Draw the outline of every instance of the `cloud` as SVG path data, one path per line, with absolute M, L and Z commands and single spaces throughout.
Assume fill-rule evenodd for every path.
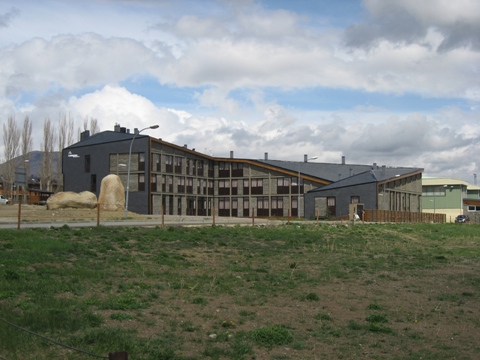
M 383 40 L 395 43 L 405 44 L 422 43 L 430 28 L 434 28 L 442 34 L 443 40 L 438 47 L 438 51 L 447 51 L 462 47 L 470 47 L 476 51 L 480 50 L 480 2 L 473 0 L 461 0 L 453 2 L 448 0 L 437 0 L 425 2 L 420 2 L 413 0 L 393 0 L 389 1 L 375 0 L 365 0 L 364 4 L 370 16 L 367 22 L 352 25 L 345 31 L 345 41 L 347 46 L 372 48 Z
M 0 29 L 3 28 L 7 28 L 12 20 L 14 18 L 18 16 L 20 12 L 18 8 L 13 7 L 7 12 L 3 14 L 0 14 Z

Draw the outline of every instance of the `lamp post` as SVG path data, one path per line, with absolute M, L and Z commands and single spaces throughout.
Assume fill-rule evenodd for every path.
M 298 174 L 298 203 L 297 205 L 298 219 L 300 219 L 300 203 L 301 197 L 300 192 L 300 182 L 301 176 L 300 178 L 301 173 L 299 169 Z M 318 158 L 318 156 L 310 157 L 312 158 L 307 158 L 307 155 L 305 155 L 305 157 L 304 162 L 308 162 L 309 160 L 313 160 Z
M 131 155 L 133 143 L 137 135 L 141 133 L 143 131 L 147 129 L 156 129 L 160 126 L 158 125 L 151 125 L 153 126 L 146 127 L 135 133 L 131 141 L 129 149 L 129 153 L 127 171 L 126 195 L 125 212 L 124 217 L 127 218 L 128 216 L 128 211 L 129 191 L 130 170 L 131 166 Z

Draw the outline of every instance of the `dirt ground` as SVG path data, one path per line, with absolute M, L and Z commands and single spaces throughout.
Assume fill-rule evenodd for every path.
M 96 220 L 98 215 L 97 209 L 79 209 L 71 208 L 51 210 L 47 210 L 47 206 L 29 205 L 21 205 L 20 214 L 22 221 L 44 222 L 53 221 L 71 221 Z M 16 205 L 0 205 L 0 222 L 6 222 L 17 221 L 19 214 L 19 206 L 15 204 Z M 122 219 L 124 216 L 124 210 L 110 211 L 106 211 L 102 210 L 100 213 L 100 219 L 105 220 L 111 220 Z M 145 219 L 145 215 L 140 215 L 129 211 L 128 217 L 132 219 Z

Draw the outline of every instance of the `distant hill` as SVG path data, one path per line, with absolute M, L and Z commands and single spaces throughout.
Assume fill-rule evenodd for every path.
M 27 159 L 29 159 L 30 175 L 35 177 L 39 177 L 41 173 L 43 151 L 32 151 L 27 155 Z M 61 152 L 53 152 L 52 163 L 54 178 L 58 178 L 57 173 L 57 165 L 58 161 L 61 161 Z M 19 156 L 12 160 L 16 167 L 24 167 L 24 164 L 22 156 Z M 3 166 L 8 162 L 1 164 L 0 168 L 3 176 Z

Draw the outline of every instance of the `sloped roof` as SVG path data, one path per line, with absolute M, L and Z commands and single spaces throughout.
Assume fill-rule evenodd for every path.
M 99 133 L 94 134 L 85 139 L 71 145 L 64 149 L 68 149 L 79 148 L 79 147 L 95 145 L 112 142 L 131 140 L 135 134 L 133 133 L 127 133 L 112 131 L 104 131 Z M 137 135 L 136 139 L 143 137 L 148 137 L 148 135 Z
M 308 192 L 316 192 L 328 190 L 354 186 L 371 183 L 385 182 L 386 181 L 393 180 L 424 171 L 423 169 L 417 168 L 381 168 L 374 170 L 369 170 L 362 173 L 345 178 L 333 183 L 320 188 L 314 189 Z

